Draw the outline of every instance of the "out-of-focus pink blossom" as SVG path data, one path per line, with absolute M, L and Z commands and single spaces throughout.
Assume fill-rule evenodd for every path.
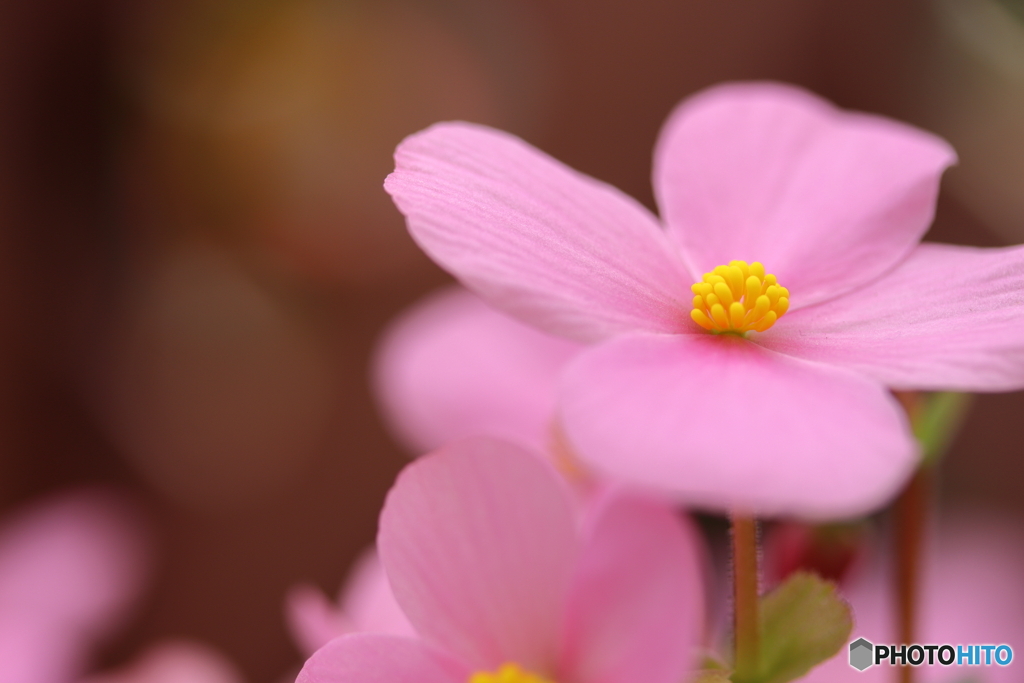
M 490 303 L 546 331 L 595 345 L 575 358 L 563 374 L 559 403 L 562 425 L 576 452 L 595 467 L 626 479 L 675 491 L 684 501 L 707 507 L 821 518 L 850 516 L 877 507 L 893 494 L 916 465 L 916 447 L 903 414 L 886 389 L 1008 390 L 1024 386 L 1024 248 L 982 249 L 918 243 L 931 222 L 941 173 L 956 159 L 951 147 L 933 135 L 881 117 L 845 112 L 804 91 L 777 83 L 716 86 L 684 102 L 669 118 L 655 151 L 654 184 L 662 221 L 618 190 L 568 168 L 509 134 L 466 123 L 441 123 L 406 139 L 396 151 L 396 168 L 384 185 L 407 218 L 411 234 L 430 256 Z M 693 284 L 718 267 L 744 269 L 717 313 L 705 293 L 701 298 L 723 334 L 712 334 L 696 323 Z M 729 302 L 747 292 L 734 321 Z M 778 322 L 773 325 L 758 303 L 763 296 Z
M 469 291 L 451 288 L 430 296 L 393 322 L 384 336 L 377 353 L 374 369 L 375 388 L 382 412 L 395 433 L 414 453 L 425 453 L 456 439 L 483 434 L 509 439 L 545 453 L 551 449 L 558 376 L 565 364 L 583 347 L 574 342 L 544 334 L 492 309 Z
M 683 526 L 670 507 L 622 492 L 607 492 L 581 520 L 566 484 L 548 464 L 511 444 L 485 437 L 456 442 L 407 466 L 389 494 L 381 518 L 377 546 L 396 600 L 418 635 L 354 634 L 331 640 L 306 662 L 297 683 L 357 682 L 371 678 L 399 683 L 465 682 L 473 672 L 493 672 L 510 665 L 518 667 L 523 681 L 529 673 L 551 679 L 585 683 L 638 681 L 677 683 L 692 665 L 704 608 L 694 531 Z
M 289 592 L 286 599 L 286 618 L 293 640 L 307 657 L 334 638 L 345 634 L 363 632 L 411 635 L 415 632 L 395 600 L 375 548 L 369 548 L 356 561 L 343 586 L 337 602 L 332 601 L 317 587 L 306 584 L 295 586 Z
M 421 454 L 466 437 L 484 435 L 501 438 L 531 447 L 533 451 L 551 454 L 557 378 L 566 361 L 582 347 L 576 343 L 541 333 L 487 306 L 475 294 L 460 288 L 450 288 L 429 296 L 393 322 L 381 341 L 374 364 L 375 386 L 382 411 L 395 433 L 413 453 Z M 295 643 L 308 656 L 340 634 L 366 632 L 410 635 L 415 632 L 396 603 L 374 547 L 369 549 L 356 561 L 335 602 L 316 586 L 305 584 L 292 587 L 285 601 L 286 620 Z
M 151 647 L 132 663 L 120 670 L 90 677 L 81 683 L 242 683 L 243 679 L 235 667 L 217 652 L 204 645 L 188 641 L 167 641 Z
M 12 516 L 0 530 L 0 683 L 71 683 L 79 679 L 86 683 L 240 683 L 241 677 L 223 657 L 201 645 L 184 642 L 168 642 L 154 646 L 133 664 L 121 671 L 80 679 L 93 659 L 94 650 L 125 622 L 144 585 L 150 563 L 148 541 L 134 510 L 109 492 L 84 490 L 44 500 Z
M 88 665 L 93 649 L 121 625 L 143 585 L 148 561 L 144 534 L 118 500 L 100 491 L 81 491 L 40 502 L 8 519 L 0 531 L 0 683 L 68 683 L 81 674 Z
M 915 678 L 923 683 L 1019 683 L 1024 666 L 1017 659 L 1024 645 L 1024 537 L 1004 520 L 983 517 L 958 520 L 941 528 L 923 570 L 917 640 L 923 644 L 1007 644 L 1014 648 L 1014 660 L 1009 666 L 916 666 Z M 844 590 L 853 608 L 855 621 L 851 641 L 863 637 L 875 644 L 895 643 L 896 622 L 890 576 L 878 567 L 878 571 L 867 573 Z M 891 683 L 897 680 L 894 668 L 887 665 L 873 666 L 860 673 L 848 664 L 848 650 L 844 647 L 839 654 L 801 679 L 807 683 Z

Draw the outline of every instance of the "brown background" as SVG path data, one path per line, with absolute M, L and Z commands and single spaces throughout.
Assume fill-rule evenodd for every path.
M 307 578 L 334 592 L 355 553 L 372 541 L 381 498 L 406 457 L 375 414 L 367 370 L 376 337 L 393 314 L 448 278 L 415 252 L 379 186 L 399 138 L 439 118 L 471 118 L 510 128 L 574 167 L 615 184 L 650 206 L 649 159 L 660 122 L 681 97 L 723 79 L 773 78 L 803 84 L 843 105 L 909 119 L 948 135 L 983 126 L 985 102 L 938 94 L 960 67 L 945 45 L 934 4 L 909 0 L 735 2 L 587 0 L 334 3 L 326 15 L 311 2 L 102 2 L 98 0 L 3 0 L 0 29 L 0 499 L 2 512 L 49 491 L 80 483 L 114 483 L 142 502 L 162 550 L 158 574 L 131 630 L 107 652 L 105 662 L 119 663 L 154 638 L 185 635 L 206 640 L 234 658 L 251 681 L 273 681 L 300 662 L 280 618 L 282 595 L 291 583 Z M 1024 393 L 981 397 L 947 461 L 944 498 L 952 503 L 993 505 L 1010 515 L 1023 513 Z M 984 246 L 1024 240 L 1018 225 L 982 219 L 969 190 L 942 195 L 934 238 Z M 971 146 L 950 179 L 997 162 Z M 943 106 L 958 112 L 957 125 L 944 129 Z M 325 139 L 323 159 L 307 159 Z

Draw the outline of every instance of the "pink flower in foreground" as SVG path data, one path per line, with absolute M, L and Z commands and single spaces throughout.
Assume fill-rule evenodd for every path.
M 395 320 L 389 327 L 376 354 L 374 382 L 382 413 L 404 443 L 418 455 L 460 438 L 484 434 L 508 439 L 546 453 L 551 449 L 558 376 L 568 361 L 584 347 L 579 344 L 544 334 L 484 304 L 477 296 L 461 288 L 451 288 L 431 295 Z
M 487 435 L 533 447 L 531 452 L 550 454 L 550 460 L 563 469 L 570 465 L 559 452 L 552 429 L 558 372 L 582 346 L 539 332 L 485 305 L 477 296 L 461 288 L 450 288 L 427 297 L 393 322 L 382 340 L 375 363 L 375 384 L 384 415 L 407 446 L 416 453 L 424 453 L 465 437 Z M 286 598 L 285 611 L 290 632 L 299 649 L 308 656 L 335 637 L 351 633 L 367 632 L 409 635 L 415 633 L 394 597 L 375 548 L 366 550 L 355 563 L 335 601 L 316 586 L 305 584 L 293 587 Z M 590 492 L 600 498 L 600 487 L 595 485 Z
M 429 296 L 392 322 L 382 340 L 374 361 L 374 383 L 383 414 L 401 441 L 417 456 L 468 436 L 488 435 L 528 446 L 535 452 L 551 454 L 557 378 L 562 367 L 582 346 L 573 342 L 543 334 L 487 306 L 476 295 L 461 288 L 449 288 Z M 368 632 L 410 635 L 415 632 L 396 603 L 375 549 L 368 549 L 356 562 L 335 601 L 317 587 L 306 584 L 290 589 L 285 606 L 287 622 L 294 641 L 307 657 L 335 637 L 349 633 Z
M 915 677 L 922 683 L 1020 683 L 1023 665 L 1018 659 L 1024 644 L 1024 539 L 1016 529 L 992 519 L 960 520 L 943 528 L 925 565 L 920 596 L 919 642 L 925 644 L 1010 644 L 1015 654 L 1013 662 L 1006 667 L 948 666 L 917 666 Z M 853 607 L 855 622 L 851 640 L 863 637 L 874 643 L 888 644 L 895 642 L 894 598 L 891 593 L 891 578 L 878 566 L 878 571 L 864 576 L 844 591 Z M 894 668 L 882 664 L 859 672 L 848 665 L 848 650 L 844 647 L 839 655 L 818 667 L 802 680 L 806 683 L 889 683 L 896 680 Z
M 571 494 L 550 466 L 509 443 L 481 438 L 454 443 L 409 465 L 398 478 L 382 511 L 377 546 L 395 597 L 419 637 L 378 634 L 347 635 L 329 642 L 307 661 L 296 683 L 361 682 L 371 679 L 399 683 L 482 683 L 498 680 L 519 683 L 544 681 L 677 683 L 691 666 L 702 618 L 702 596 L 694 537 L 667 506 L 623 494 L 610 494 L 582 520 L 577 520 Z
M 549 332 L 592 344 L 563 373 L 559 404 L 562 427 L 579 456 L 606 473 L 673 491 L 688 502 L 720 510 L 738 508 L 762 514 L 839 517 L 874 509 L 892 495 L 916 463 L 916 447 L 901 410 L 886 389 L 1010 390 L 1024 386 L 1024 250 L 917 245 L 932 219 L 940 175 L 956 158 L 947 143 L 927 133 L 880 117 L 843 112 L 803 90 L 776 84 L 737 84 L 715 87 L 684 102 L 671 116 L 655 149 L 654 184 L 662 221 L 616 189 L 570 169 L 508 134 L 467 123 L 438 124 L 405 140 L 396 151 L 396 168 L 384 185 L 408 220 L 410 233 L 432 258 L 495 306 Z

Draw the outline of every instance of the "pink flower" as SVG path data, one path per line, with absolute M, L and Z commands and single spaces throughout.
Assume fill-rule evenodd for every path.
M 295 586 L 288 593 L 285 605 L 286 619 L 294 641 L 307 657 L 331 640 L 342 635 L 364 632 L 414 636 L 415 631 L 396 602 L 375 548 L 369 548 L 357 559 L 344 584 L 337 601 L 332 601 L 317 587 L 306 584 Z
M 428 296 L 393 322 L 383 337 L 374 362 L 374 383 L 382 412 L 399 439 L 414 453 L 422 454 L 466 437 L 484 435 L 501 438 L 530 447 L 533 452 L 552 454 L 556 385 L 560 369 L 583 346 L 535 330 L 487 306 L 476 295 L 461 288 L 448 288 Z M 285 611 L 290 633 L 300 650 L 308 656 L 334 638 L 345 634 L 365 632 L 410 635 L 415 633 L 393 596 L 375 547 L 369 549 L 355 562 L 335 601 L 310 584 L 295 585 L 286 596 Z
M 677 683 L 691 666 L 703 613 L 697 551 L 692 534 L 666 506 L 623 493 L 609 495 L 582 520 L 577 519 L 571 494 L 550 466 L 509 443 L 480 438 L 454 443 L 407 466 L 389 494 L 382 514 L 377 544 L 392 590 L 419 637 L 378 634 L 347 635 L 331 641 L 307 661 L 296 683 L 363 682 L 371 678 L 396 683 L 457 683 L 493 681 L 498 672 L 520 683 L 555 680 L 595 683 L 637 681 Z
M 551 453 L 557 375 L 567 360 L 582 347 L 578 344 L 539 332 L 485 305 L 477 296 L 461 288 L 449 288 L 431 295 L 395 320 L 383 337 L 374 364 L 375 388 L 383 413 L 395 433 L 413 453 L 423 454 L 456 440 L 479 435 L 498 437 L 531 447 L 534 452 Z M 335 601 L 316 586 L 305 584 L 292 587 L 285 600 L 286 619 L 295 644 L 308 656 L 335 637 L 350 633 L 367 632 L 409 635 L 416 633 L 395 601 L 375 548 L 369 549 L 357 560 Z
M 892 495 L 916 464 L 916 447 L 904 416 L 885 387 L 905 389 L 1007 390 L 1024 386 L 1024 249 L 989 250 L 918 243 L 931 222 L 941 173 L 956 159 L 948 145 L 932 135 L 880 117 L 842 112 L 802 90 L 777 84 L 735 84 L 713 88 L 686 101 L 670 116 L 655 151 L 654 184 L 663 222 L 616 189 L 569 169 L 508 134 L 465 123 L 438 124 L 405 140 L 396 151 L 396 170 L 385 183 L 419 244 L 438 262 L 490 303 L 548 332 L 593 344 L 563 372 L 559 403 L 561 424 L 577 453 L 600 470 L 629 480 L 671 490 L 687 502 L 719 510 L 740 508 L 759 513 L 838 518 L 876 508 Z
M 162 642 L 152 646 L 133 662 L 120 670 L 90 677 L 81 683 L 239 683 L 243 680 L 238 670 L 218 652 L 200 643 L 174 640 Z
M 968 680 L 980 683 L 1018 683 L 1023 665 L 1017 659 L 1024 644 L 1024 540 L 1018 531 L 1003 521 L 987 518 L 968 518 L 943 527 L 925 565 L 920 597 L 919 642 L 925 644 L 1009 644 L 1014 650 L 1014 661 L 1006 667 L 943 666 L 939 665 L 917 667 L 916 679 L 924 683 L 960 683 Z M 881 566 L 863 576 L 845 591 L 854 611 L 855 623 L 851 640 L 863 637 L 876 644 L 895 643 L 894 597 L 891 593 L 891 579 Z M 839 655 L 818 667 L 802 680 L 806 683 L 888 683 L 894 679 L 892 667 L 881 665 L 859 672 L 848 665 L 848 648 L 843 648 Z
M 103 493 L 88 491 L 66 495 L 36 504 L 10 518 L 0 530 L 0 681 L 24 683 L 69 683 L 84 671 L 95 648 L 121 624 L 140 592 L 146 572 L 145 536 L 117 500 Z
M 98 491 L 78 491 L 37 503 L 8 519 L 0 530 L 0 680 L 4 683 L 71 683 L 79 679 L 91 662 L 95 648 L 122 626 L 145 583 L 149 562 L 146 534 L 134 519 L 133 511 L 112 495 Z M 87 683 L 235 683 L 242 679 L 221 656 L 199 645 L 173 642 L 156 645 L 136 663 L 122 672 L 87 678 Z
M 476 295 L 457 287 L 433 294 L 394 321 L 384 335 L 376 356 L 374 382 L 382 413 L 402 441 L 415 453 L 427 452 L 459 438 L 485 434 L 519 442 L 543 453 L 551 450 L 558 376 L 568 361 L 583 348 L 580 344 L 541 333 L 487 306 Z

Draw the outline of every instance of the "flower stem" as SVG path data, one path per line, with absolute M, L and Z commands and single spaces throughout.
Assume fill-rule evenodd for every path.
M 758 554 L 757 539 L 757 522 L 753 516 L 732 514 L 732 527 L 734 602 L 734 653 L 735 681 L 755 681 L 759 673 L 760 636 Z
M 917 622 L 920 576 L 927 523 L 931 505 L 934 475 L 932 466 L 925 465 L 920 467 L 897 500 L 894 508 L 897 614 L 897 625 L 898 643 L 908 645 L 917 642 Z M 904 666 L 900 670 L 900 683 L 914 683 L 914 667 Z
M 918 392 L 893 392 L 905 410 L 924 451 L 924 457 L 915 474 L 896 500 L 893 508 L 895 572 L 897 635 L 899 644 L 909 645 L 917 642 L 917 619 L 920 576 L 927 523 L 932 501 L 934 482 L 934 466 L 939 449 L 944 447 L 951 435 L 951 430 L 947 429 L 938 443 L 933 443 L 924 436 L 923 426 L 930 414 L 927 398 Z M 901 666 L 899 674 L 899 683 L 914 683 L 914 667 Z M 963 402 L 959 410 L 961 415 L 967 403 Z

